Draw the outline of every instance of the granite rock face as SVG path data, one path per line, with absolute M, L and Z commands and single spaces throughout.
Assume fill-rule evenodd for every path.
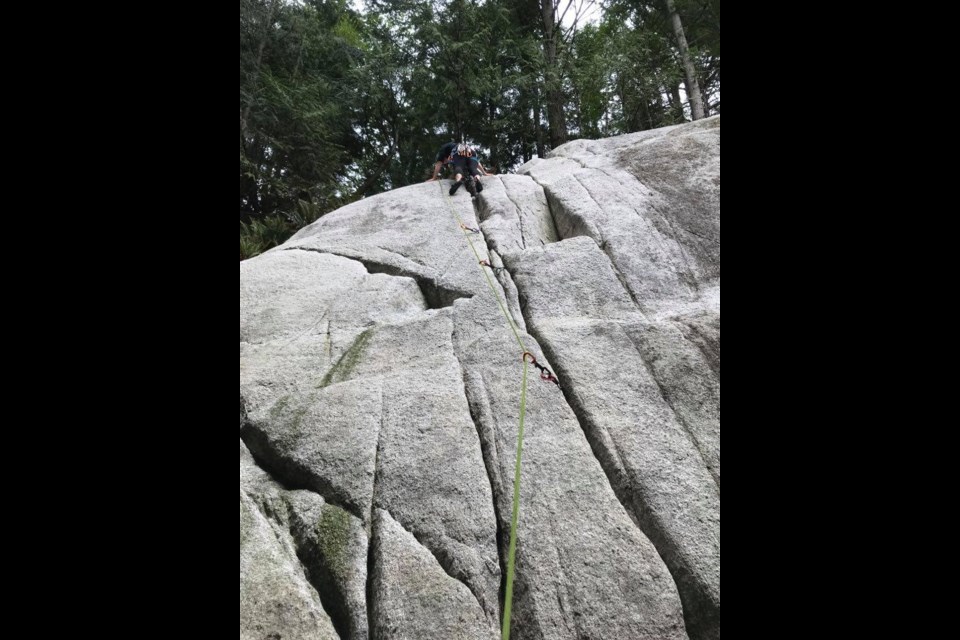
M 573 141 L 522 167 L 519 174 L 484 178 L 484 192 L 473 202 L 465 192 L 447 197 L 448 181 L 417 184 L 363 200 L 324 216 L 281 247 L 240 264 L 241 638 L 496 639 L 500 635 L 513 491 L 524 350 L 558 374 L 562 386 L 544 383 L 530 366 L 512 638 L 535 640 L 720 638 L 720 468 L 719 117 L 695 123 L 598 141 Z

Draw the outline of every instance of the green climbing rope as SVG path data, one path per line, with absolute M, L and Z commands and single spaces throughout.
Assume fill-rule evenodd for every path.
M 469 229 L 457 213 L 449 196 L 444 190 L 441 183 L 440 188 L 470 247 L 477 259 L 478 266 L 485 276 L 487 283 L 511 329 L 521 349 L 523 362 L 523 378 L 522 382 L 519 427 L 515 475 L 512 518 L 504 612 L 502 639 L 509 640 L 511 631 L 513 596 L 516 568 L 516 558 L 521 492 L 522 460 L 527 402 L 528 377 L 529 365 L 527 358 L 528 354 L 536 365 L 536 359 L 528 353 L 516 325 L 494 285 L 489 272 L 481 266 L 483 261 L 471 238 Z
M 522 460 L 525 424 L 525 419 L 527 399 L 527 384 L 529 367 L 525 356 L 524 359 L 523 381 L 521 395 L 521 402 L 518 443 L 516 462 L 512 520 L 508 564 L 507 587 L 505 598 L 502 636 L 503 640 L 509 640 L 511 632 L 511 624 L 516 561 L 517 537 L 519 518 Z
M 527 350 L 520 336 L 518 328 L 507 310 L 505 305 L 495 287 L 489 272 L 480 266 L 480 268 L 486 279 L 487 283 L 511 329 L 523 353 Z M 461 218 L 457 213 L 447 192 L 443 188 L 442 183 L 440 187 L 446 199 L 448 206 L 459 224 L 461 230 L 476 258 L 479 266 L 483 259 L 480 255 L 471 239 L 470 234 Z

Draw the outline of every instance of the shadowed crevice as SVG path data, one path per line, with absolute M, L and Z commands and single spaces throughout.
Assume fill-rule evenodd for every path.
M 412 279 L 419 288 L 429 309 L 440 309 L 452 306 L 457 299 L 468 299 L 472 297 L 472 293 L 447 286 L 440 283 L 440 277 L 408 269 L 357 255 L 351 255 L 347 253 L 303 247 L 292 247 L 287 250 L 311 251 L 317 253 L 332 255 L 357 262 L 363 265 L 368 272 Z
M 488 392 L 480 376 L 468 373 L 455 349 L 454 353 L 460 363 L 462 379 L 470 414 L 478 435 L 487 477 L 490 483 L 494 514 L 497 528 L 496 535 L 498 558 L 501 575 L 501 581 L 497 607 L 499 616 L 498 621 L 502 624 L 507 575 L 507 556 L 508 552 L 510 519 L 501 512 L 500 506 L 503 496 L 502 480 L 499 474 L 499 453 L 496 435 L 486 426 L 490 422 L 484 419 L 484 413 L 490 414 L 490 402 Z M 477 398 L 476 385 L 480 386 L 484 394 L 483 398 Z M 472 383 L 467 383 L 468 376 Z
M 289 491 L 303 490 L 316 493 L 328 503 L 339 507 L 365 523 L 367 505 L 361 505 L 344 491 L 334 487 L 332 483 L 315 472 L 304 462 L 281 451 L 276 442 L 272 441 L 270 436 L 265 429 L 254 421 L 248 419 L 240 431 L 240 437 L 251 453 L 257 465 L 271 476 L 280 486 Z
M 713 602 L 675 541 L 668 535 L 666 527 L 659 514 L 655 512 L 643 489 L 643 485 L 635 478 L 616 442 L 606 431 L 603 425 L 597 424 L 590 418 L 585 406 L 571 385 L 564 382 L 571 379 L 571 372 L 564 367 L 560 358 L 547 340 L 528 324 L 530 334 L 537 340 L 546 357 L 556 368 L 556 373 L 561 381 L 563 394 L 579 423 L 595 456 L 600 463 L 616 496 L 638 528 L 654 545 L 676 583 L 683 607 L 686 624 L 691 640 L 719 640 L 720 612 L 717 604 Z
M 718 604 L 713 602 L 675 541 L 668 535 L 666 525 L 652 507 L 650 499 L 645 493 L 642 485 L 631 470 L 616 440 L 611 437 L 604 426 L 592 420 L 574 385 L 570 384 L 574 373 L 565 367 L 562 360 L 550 342 L 535 327 L 526 313 L 527 304 L 521 290 L 520 306 L 528 327 L 528 332 L 537 342 L 547 360 L 555 367 L 554 372 L 560 378 L 562 392 L 566 402 L 573 412 L 596 458 L 599 462 L 615 495 L 637 527 L 654 545 L 676 583 L 683 607 L 687 628 L 692 640 L 719 640 L 720 614 Z

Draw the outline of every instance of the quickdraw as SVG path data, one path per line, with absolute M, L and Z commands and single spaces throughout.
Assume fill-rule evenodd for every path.
M 507 270 L 502 267 L 496 267 L 490 264 L 488 260 L 480 260 L 479 264 L 489 268 L 498 274 Z
M 533 364 L 540 372 L 541 380 L 553 383 L 562 391 L 559 381 L 551 371 L 538 363 L 536 357 L 526 350 L 518 328 L 509 313 L 495 286 L 490 274 L 481 269 L 491 291 L 519 345 L 523 352 L 523 379 L 521 389 L 521 397 L 515 474 L 512 517 L 504 607 L 502 640 L 509 640 L 510 636 L 518 538 L 518 529 L 521 493 L 522 462 L 527 404 L 528 376 L 528 365 Z M 469 235 L 465 233 L 464 236 L 480 265 L 488 268 L 496 274 L 506 269 L 494 266 L 488 260 L 482 259 Z M 448 195 L 444 193 L 449 208 L 464 231 L 478 233 L 479 231 L 466 226 L 457 214 Z M 441 185 L 441 192 L 445 192 Z
M 523 357 L 523 361 L 526 362 L 528 357 L 530 358 L 529 363 L 536 367 L 540 372 L 541 379 L 546 382 L 552 382 L 559 388 L 561 388 L 560 382 L 556 377 L 549 369 L 538 363 L 536 358 L 531 352 L 524 352 Z

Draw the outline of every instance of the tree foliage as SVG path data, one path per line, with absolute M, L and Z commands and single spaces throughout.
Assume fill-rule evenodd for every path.
M 436 151 L 443 142 L 467 140 L 480 146 L 486 166 L 505 173 L 568 139 L 604 137 L 682 122 L 691 116 L 684 93 L 684 72 L 665 0 L 606 0 L 592 23 L 576 16 L 599 5 L 592 0 L 368 0 L 360 13 L 346 0 L 240 0 L 240 192 L 241 260 L 277 244 L 306 223 L 352 200 L 426 179 Z M 709 115 L 720 111 L 719 0 L 676 0 Z

